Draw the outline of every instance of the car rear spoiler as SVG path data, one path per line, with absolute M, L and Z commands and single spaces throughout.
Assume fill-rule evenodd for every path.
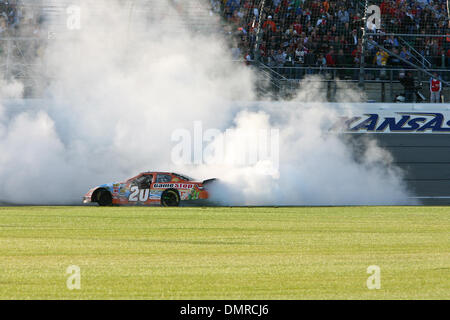
M 208 179 L 203 181 L 202 184 L 205 185 L 217 180 L 216 178 L 211 178 L 213 179 Z

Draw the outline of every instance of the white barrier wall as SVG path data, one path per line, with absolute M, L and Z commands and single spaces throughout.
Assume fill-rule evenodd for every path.
M 313 108 L 324 107 L 336 113 L 336 122 L 329 130 L 352 133 L 408 133 L 441 134 L 450 133 L 450 104 L 407 104 L 383 103 L 306 103 L 279 101 L 273 102 L 258 101 L 254 102 L 235 103 L 237 108 L 247 107 L 252 108 L 260 108 L 275 111 L 279 108 Z M 48 109 L 50 112 L 53 107 L 51 102 L 44 100 L 34 99 L 5 100 L 0 102 L 5 109 L 7 115 L 35 109 Z
M 379 145 L 390 152 L 394 160 L 394 164 L 404 170 L 406 180 L 416 195 L 426 203 L 439 204 L 450 204 L 450 104 L 399 104 L 327 103 L 323 104 L 313 103 L 285 102 L 238 102 L 233 103 L 237 111 L 247 108 L 251 110 L 267 110 L 275 119 L 280 108 L 324 108 L 325 112 L 333 113 L 333 123 L 327 123 L 328 131 L 340 133 L 351 137 L 355 140 L 369 136 L 376 139 Z M 49 114 L 64 107 L 44 100 L 9 100 L 0 102 L 0 118 L 6 116 L 6 118 L 25 111 L 30 112 L 42 110 L 47 110 Z
M 352 133 L 401 133 L 450 134 L 450 105 L 438 104 L 419 104 L 413 105 L 383 104 L 377 105 L 366 104 L 354 107 L 350 110 L 350 114 L 340 116 L 338 121 L 332 129 Z

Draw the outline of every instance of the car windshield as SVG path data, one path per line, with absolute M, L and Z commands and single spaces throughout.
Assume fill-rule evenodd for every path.
M 192 178 L 187 176 L 178 174 L 176 173 L 171 173 L 175 176 L 183 180 L 189 181 L 193 181 L 196 180 Z
M 132 181 L 138 185 L 147 185 L 151 184 L 153 176 L 151 175 L 143 175 L 134 180 Z
M 149 177 L 151 178 L 149 179 L 152 179 L 152 175 L 150 174 L 141 174 L 143 175 L 139 175 L 139 176 L 128 179 L 126 182 L 141 182 L 146 180 L 148 176 Z

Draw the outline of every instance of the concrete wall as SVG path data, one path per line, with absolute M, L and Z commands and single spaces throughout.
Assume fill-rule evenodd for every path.
M 432 205 L 450 205 L 450 134 L 444 134 L 356 134 L 349 135 L 355 139 L 367 138 L 376 139 L 379 145 L 389 151 L 394 158 L 394 163 L 404 171 L 406 183 L 423 204 Z

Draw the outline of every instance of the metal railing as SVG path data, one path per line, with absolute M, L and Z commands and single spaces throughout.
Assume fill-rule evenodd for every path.
M 399 37 L 399 42 L 406 47 L 412 52 L 412 59 L 423 68 L 430 68 L 432 67 L 432 63 L 424 56 L 420 53 L 407 41 L 402 38 L 404 37 Z
M 7 77 L 22 78 L 34 78 L 38 75 L 29 72 L 43 65 L 41 59 L 39 59 L 39 47 L 43 44 L 46 39 L 38 38 L 0 38 L 0 70 L 3 75 Z
M 356 86 L 360 80 L 360 67 L 350 67 L 346 68 L 338 67 L 313 67 L 295 66 L 293 67 L 272 67 L 274 73 L 280 75 L 277 77 L 272 77 L 272 81 L 277 82 L 277 92 L 288 96 L 299 89 L 302 82 L 306 77 L 315 75 L 320 77 L 313 77 L 308 80 L 314 82 L 314 81 L 323 82 L 329 100 L 333 102 L 333 97 L 336 92 L 336 83 L 345 83 Z M 397 95 L 404 93 L 404 89 L 400 82 L 400 73 L 412 72 L 414 78 L 418 87 L 423 87 L 420 91 L 427 99 L 429 96 L 429 82 L 430 78 L 428 72 L 437 72 L 444 79 L 450 80 L 450 69 L 427 69 L 427 74 L 415 68 L 392 68 L 366 67 L 364 76 L 365 91 L 368 101 L 387 102 L 394 102 Z M 444 87 L 443 93 L 445 101 L 450 101 L 450 87 Z M 265 66 L 264 70 L 269 67 Z
M 342 81 L 347 81 L 354 82 L 359 80 L 359 72 L 360 68 L 358 66 L 350 67 L 329 67 L 307 66 L 283 66 L 281 67 L 272 67 L 273 71 L 281 75 L 285 80 L 292 81 L 302 80 L 306 75 L 323 75 L 324 77 L 322 81 L 330 81 L 338 78 Z M 398 79 L 399 73 L 410 71 L 421 76 L 420 78 L 429 79 L 430 77 L 414 68 L 409 67 L 373 67 L 369 66 L 364 69 L 366 70 L 364 81 L 367 82 L 375 82 L 389 81 L 392 79 Z M 450 69 L 427 69 L 427 71 L 438 73 L 442 79 L 450 80 Z

